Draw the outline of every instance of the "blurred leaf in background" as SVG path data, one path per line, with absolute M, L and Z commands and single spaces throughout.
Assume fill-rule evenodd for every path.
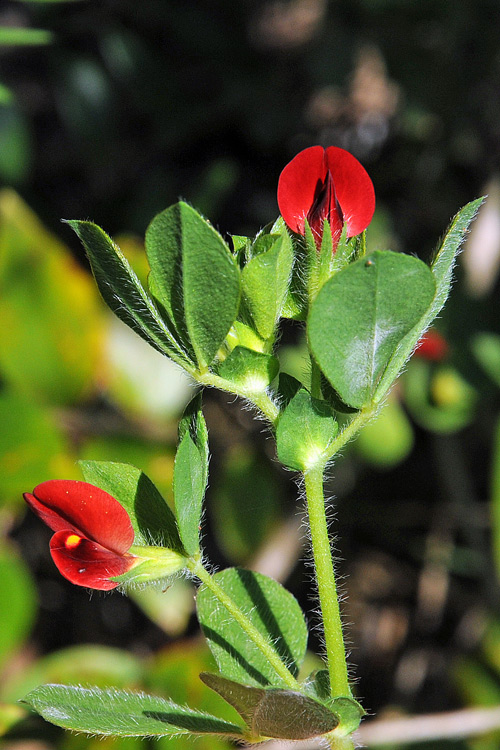
M 0 320 L 3 334 L 0 340 L 0 371 L 5 382 L 18 392 L 41 403 L 64 405 L 72 403 L 89 393 L 102 360 L 103 340 L 103 312 L 92 281 L 87 273 L 78 266 L 58 239 L 45 230 L 36 217 L 13 191 L 4 191 L 0 196 Z

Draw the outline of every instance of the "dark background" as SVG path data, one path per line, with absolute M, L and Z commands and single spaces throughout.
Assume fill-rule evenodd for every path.
M 182 196 L 203 212 L 222 233 L 251 234 L 277 217 L 276 186 L 280 170 L 297 151 L 316 143 L 346 147 L 360 159 L 374 180 L 378 204 L 373 237 L 391 247 L 426 259 L 453 215 L 462 205 L 484 193 L 498 176 L 500 147 L 500 4 L 494 0 L 353 0 L 343 3 L 314 0 L 265 1 L 107 0 L 45 4 L 4 1 L 0 7 L 0 25 L 48 28 L 54 35 L 51 45 L 0 49 L 0 77 L 14 96 L 0 107 L 0 182 L 16 189 L 47 226 L 68 244 L 84 267 L 86 262 L 76 239 L 59 219 L 90 218 L 111 233 L 131 232 L 142 236 L 153 215 Z M 476 656 L 483 631 L 473 626 L 484 613 L 495 620 L 500 601 L 490 550 L 489 506 L 492 447 L 500 394 L 472 356 L 470 343 L 479 331 L 499 333 L 499 307 L 494 278 L 486 297 L 471 296 L 461 266 L 451 303 L 439 324 L 451 346 L 453 367 L 478 392 L 474 414 L 460 429 L 439 431 L 413 417 L 414 450 L 389 472 L 375 468 L 349 452 L 328 488 L 339 499 L 335 511 L 341 575 L 347 574 L 348 618 L 357 621 L 352 628 L 353 658 L 366 704 L 374 712 L 391 703 L 411 712 L 452 708 L 474 701 L 449 669 L 462 654 Z M 152 650 L 163 644 L 165 635 L 122 598 L 86 598 L 85 592 L 71 593 L 68 585 L 62 606 L 42 609 L 33 637 L 41 654 L 82 640 Z M 223 397 L 209 393 L 209 424 L 214 436 L 213 476 L 215 485 L 228 426 L 264 460 L 270 449 L 260 431 Z M 25 549 L 37 530 L 43 551 L 49 537 L 34 519 L 25 519 L 13 535 Z M 303 562 L 297 563 L 287 584 L 310 609 Z M 281 512 L 285 518 L 293 509 L 295 486 L 277 471 L 285 497 Z M 426 575 L 445 586 L 436 610 L 426 587 Z M 57 578 L 47 554 L 39 552 L 37 576 Z M 215 562 L 231 565 L 231 557 L 210 540 Z M 298 339 L 294 326 L 283 334 L 285 343 Z M 445 578 L 432 578 L 434 562 Z M 106 409 L 108 405 L 94 402 L 91 409 Z M 209 513 L 207 539 L 214 522 Z

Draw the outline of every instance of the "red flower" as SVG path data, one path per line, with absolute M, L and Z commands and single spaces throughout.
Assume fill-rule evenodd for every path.
M 104 491 L 86 482 L 69 480 L 56 480 L 42 483 L 35 487 L 33 494 L 25 493 L 24 498 L 31 508 L 55 533 L 50 542 L 51 555 L 60 573 L 72 583 L 94 589 L 111 590 L 120 584 L 109 579 L 129 571 L 139 560 L 128 552 L 134 540 L 134 531 L 128 514 L 115 498 Z
M 436 329 L 429 329 L 422 337 L 419 341 L 414 355 L 430 361 L 439 362 L 445 359 L 449 352 L 449 347 L 448 343 L 442 335 Z
M 283 170 L 280 176 L 278 186 L 278 203 L 282 217 L 291 230 L 304 236 L 305 230 L 304 225 L 307 218 L 318 245 L 321 241 L 324 221 L 328 220 L 332 229 L 333 245 L 335 249 L 345 224 L 348 237 L 353 237 L 366 229 L 372 218 L 375 207 L 375 195 L 372 182 L 366 171 L 357 159 L 346 150 L 332 146 L 325 149 L 319 145 L 302 150 Z

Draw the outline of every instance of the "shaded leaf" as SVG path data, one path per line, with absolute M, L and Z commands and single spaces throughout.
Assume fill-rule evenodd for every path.
M 276 472 L 265 457 L 257 453 L 248 445 L 233 445 L 226 453 L 222 466 L 218 474 L 218 481 L 211 494 L 210 510 L 213 521 L 212 525 L 219 544 L 231 561 L 241 563 L 258 550 L 274 527 L 279 516 L 281 486 L 277 480 Z
M 301 609 L 294 597 L 276 581 L 261 574 L 238 568 L 229 568 L 216 574 L 215 579 L 225 592 L 269 642 L 295 677 L 305 654 L 307 642 L 307 628 Z M 226 677 L 252 685 L 263 686 L 275 685 L 283 688 L 284 684 L 262 653 L 220 603 L 208 588 L 202 586 L 198 592 L 197 601 L 198 618 L 221 673 Z
M 156 216 L 150 224 L 146 233 L 146 249 L 151 268 L 151 280 L 152 288 L 182 337 L 186 337 L 196 356 L 200 369 L 206 368 L 213 360 L 237 315 L 240 295 L 240 274 L 234 258 L 222 238 L 208 222 L 186 203 L 179 202 Z
M 139 469 L 129 464 L 103 461 L 80 461 L 79 465 L 86 481 L 104 490 L 114 497 L 125 509 L 129 515 L 135 532 L 134 545 L 150 545 L 170 548 L 182 554 L 184 550 L 180 539 L 174 514 L 151 480 Z
M 179 442 L 174 465 L 174 497 L 176 514 L 180 537 L 187 553 L 193 556 L 199 549 L 199 537 L 202 506 L 208 479 L 208 434 L 201 408 L 201 394 L 198 394 L 190 403 L 186 409 L 179 425 Z

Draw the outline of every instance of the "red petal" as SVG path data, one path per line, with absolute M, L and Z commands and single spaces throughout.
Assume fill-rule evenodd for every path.
M 86 482 L 67 480 L 55 480 L 45 482 L 35 487 L 32 495 L 27 492 L 24 496 L 26 501 L 37 515 L 54 531 L 72 531 L 97 543 L 118 554 L 126 553 L 134 541 L 134 533 L 130 519 L 127 513 L 117 500 L 104 491 Z
M 281 215 L 290 229 L 300 234 L 304 234 L 304 220 L 314 203 L 318 182 L 325 179 L 327 168 L 325 164 L 325 150 L 320 146 L 315 146 L 306 149 L 297 154 L 285 167 L 281 173 L 278 184 L 277 198 Z
M 373 184 L 367 172 L 357 159 L 346 150 L 332 146 L 326 149 L 326 163 L 332 174 L 336 196 L 343 214 L 343 220 L 347 228 L 347 236 L 351 237 L 357 235 L 367 228 L 373 216 L 375 208 L 375 194 Z
M 56 533 L 52 538 L 50 544 L 51 555 L 58 569 L 62 575 L 74 584 L 90 588 L 102 590 L 110 590 L 116 588 L 119 584 L 108 579 L 112 577 L 121 575 L 129 570 L 135 562 L 136 558 L 129 556 L 123 556 L 109 550 L 99 544 L 82 537 L 77 538 L 73 531 L 64 530 Z

